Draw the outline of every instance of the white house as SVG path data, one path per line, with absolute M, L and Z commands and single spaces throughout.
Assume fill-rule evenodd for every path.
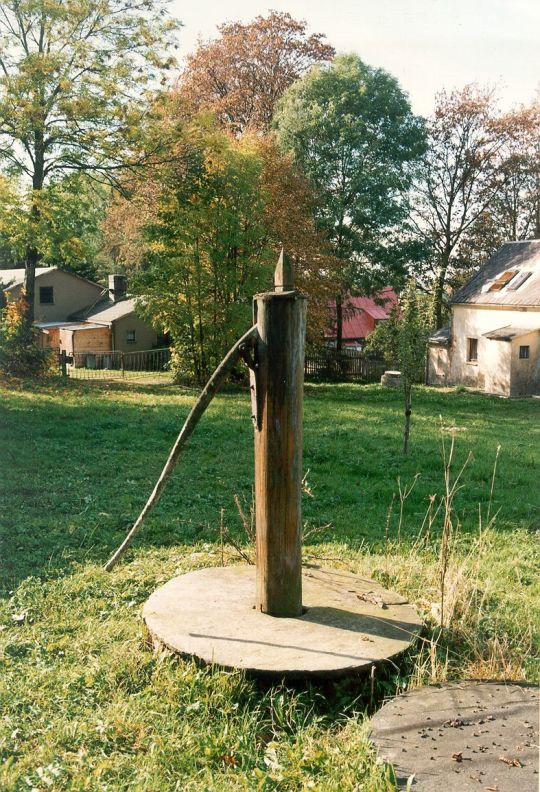
M 473 278 L 455 293 L 451 301 L 451 321 L 449 326 L 438 331 L 430 338 L 428 360 L 428 383 L 434 385 L 464 385 L 502 396 L 511 397 L 540 394 L 540 239 L 505 243 L 476 274 Z

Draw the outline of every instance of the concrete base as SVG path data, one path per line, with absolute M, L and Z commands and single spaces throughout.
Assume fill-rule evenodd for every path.
M 302 582 L 305 613 L 297 618 L 277 618 L 255 611 L 255 568 L 251 566 L 233 566 L 224 568 L 206 568 L 174 578 L 151 595 L 143 610 L 143 616 L 153 638 L 173 651 L 230 669 L 242 669 L 251 673 L 293 678 L 312 676 L 338 676 L 367 669 L 404 651 L 415 639 L 421 627 L 421 622 L 415 609 L 401 596 L 387 591 L 376 582 L 341 571 L 313 567 L 304 569 Z
M 538 714 L 539 696 L 537 687 L 496 682 L 462 682 L 450 684 L 424 687 L 393 699 L 373 717 L 371 736 L 383 758 L 395 765 L 399 789 L 407 789 L 407 778 L 414 774 L 411 790 L 422 792 L 478 792 L 482 790 L 495 790 L 499 792 L 537 792 L 539 783 L 538 768 Z
M 402 375 L 400 371 L 385 371 L 381 377 L 381 385 L 385 387 L 392 387 L 397 388 L 401 387 L 402 383 Z

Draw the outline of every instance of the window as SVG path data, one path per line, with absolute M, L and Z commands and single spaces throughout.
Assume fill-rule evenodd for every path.
M 526 346 L 520 346 L 519 349 L 519 358 L 522 359 L 529 359 L 529 351 L 530 349 L 528 345 L 524 345 Z
M 512 280 L 512 281 L 508 287 L 508 291 L 515 291 L 533 274 L 529 271 L 522 271 L 517 274 L 516 278 Z
M 126 341 L 128 344 L 132 344 L 136 343 L 136 334 L 135 330 L 127 330 L 126 333 Z
M 54 298 L 53 289 L 52 285 L 47 287 L 40 287 L 39 292 L 40 304 L 54 304 Z
M 509 283 L 516 274 L 516 271 L 506 271 L 499 276 L 490 286 L 489 291 L 496 291 L 500 290 Z
M 478 338 L 467 338 L 467 362 L 477 362 L 478 356 Z

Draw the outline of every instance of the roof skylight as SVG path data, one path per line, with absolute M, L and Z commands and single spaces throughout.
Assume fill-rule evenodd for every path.
M 489 288 L 489 291 L 499 291 L 507 285 L 514 277 L 517 273 L 517 271 L 507 271 L 503 273 L 495 280 L 493 282 Z
M 533 274 L 529 271 L 521 271 L 523 272 L 518 272 L 516 277 L 512 281 L 512 282 L 508 287 L 508 291 L 515 291 Z

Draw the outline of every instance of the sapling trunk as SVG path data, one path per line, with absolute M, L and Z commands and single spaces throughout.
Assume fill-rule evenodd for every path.
M 343 300 L 341 292 L 340 294 L 336 296 L 336 349 L 338 352 L 342 350 L 343 338 Z
M 405 413 L 405 419 L 403 441 L 403 453 L 408 454 L 408 447 L 410 431 L 412 395 L 412 384 L 405 377 L 403 387 L 404 391 Z

